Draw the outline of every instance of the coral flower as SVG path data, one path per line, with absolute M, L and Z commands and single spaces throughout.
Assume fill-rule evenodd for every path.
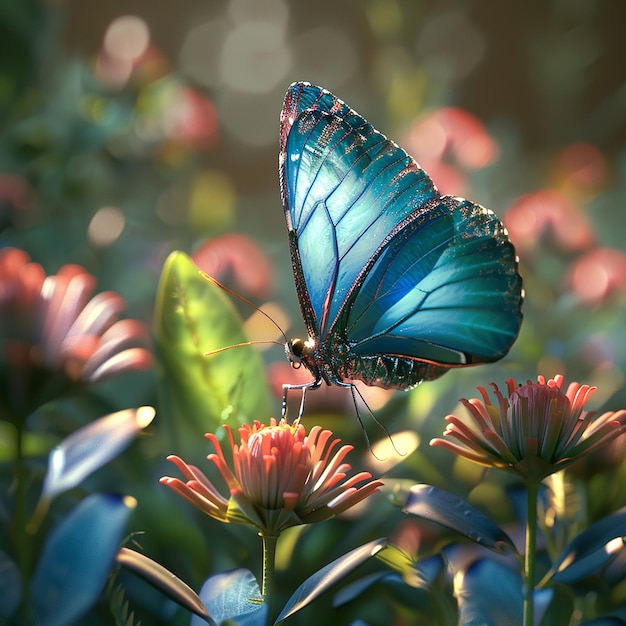
M 513 379 L 507 379 L 508 398 L 492 383 L 497 401 L 496 405 L 491 404 L 486 389 L 478 387 L 483 399 L 460 400 L 469 411 L 470 420 L 464 421 L 453 415 L 447 416 L 448 425 L 443 435 L 455 438 L 459 443 L 440 438 L 432 439 L 431 445 L 442 447 L 464 458 L 486 466 L 510 471 L 529 483 L 535 483 L 560 470 L 587 454 L 612 441 L 626 431 L 626 410 L 607 412 L 598 417 L 594 411 L 588 411 L 583 408 L 597 388 L 572 382 L 564 393 L 562 389 L 564 376 L 558 375 L 548 381 L 540 375 L 537 382 L 517 387 Z
M 145 325 L 133 320 L 118 320 L 118 315 L 125 305 L 124 300 L 115 292 L 103 292 L 91 297 L 95 287 L 95 278 L 77 265 L 65 265 L 55 275 L 47 276 L 40 265 L 31 261 L 26 252 L 13 248 L 0 249 L 0 391 L 10 410 L 21 414 L 64 392 L 71 386 L 91 383 L 132 370 L 149 368 L 152 363 L 152 354 L 146 347 L 150 339 Z
M 271 418 L 269 427 L 257 421 L 239 428 L 241 443 L 236 445 L 230 428 L 226 425 L 233 461 L 228 463 L 216 436 L 212 434 L 205 435 L 212 443 L 216 451 L 206 457 L 216 465 L 230 492 L 230 497 L 225 497 L 198 468 L 187 464 L 176 455 L 167 457 L 181 470 L 187 481 L 169 477 L 161 477 L 161 482 L 173 489 L 205 513 L 220 521 L 249 524 L 256 527 L 265 535 L 277 535 L 287 527 L 326 520 L 348 509 L 378 490 L 383 483 L 373 479 L 369 472 L 361 472 L 347 479 L 347 473 L 351 467 L 343 461 L 353 447 L 347 444 L 335 449 L 341 440 L 332 438 L 332 431 L 314 425 L 308 436 L 302 423 L 291 424 Z

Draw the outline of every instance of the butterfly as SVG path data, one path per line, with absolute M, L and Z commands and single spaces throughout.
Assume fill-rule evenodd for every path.
M 505 356 L 517 337 L 522 319 L 522 281 L 518 271 L 518 260 L 504 226 L 493 212 L 466 199 L 440 194 L 430 177 L 407 153 L 329 91 L 302 81 L 292 84 L 285 95 L 280 121 L 279 178 L 296 289 L 309 338 L 288 340 L 284 349 L 294 368 L 306 366 L 314 380 L 301 385 L 284 385 L 283 414 L 288 389 L 302 389 L 301 415 L 306 391 L 323 383 L 352 387 L 355 380 L 387 389 L 408 389 L 423 381 L 434 380 L 453 368 L 492 362 Z

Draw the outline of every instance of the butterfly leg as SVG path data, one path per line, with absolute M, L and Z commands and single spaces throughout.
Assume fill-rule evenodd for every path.
M 289 391 L 299 389 L 302 393 L 298 415 L 296 419 L 296 423 L 300 420 L 303 414 L 304 410 L 306 393 L 308 389 L 317 389 L 321 384 L 321 380 L 316 380 L 307 383 L 295 385 L 289 384 L 283 384 L 283 392 L 281 414 L 281 418 L 287 422 L 288 404 L 287 400 Z
M 381 428 L 392 443 L 392 444 L 396 450 L 395 445 L 391 436 L 388 430 L 383 423 L 380 422 L 357 386 L 352 383 L 342 382 L 344 381 L 334 380 L 333 383 L 338 386 L 350 389 L 357 419 L 362 429 L 365 440 L 368 448 L 371 450 L 371 443 L 366 429 L 364 425 L 362 414 L 359 408 L 359 401 L 376 424 Z

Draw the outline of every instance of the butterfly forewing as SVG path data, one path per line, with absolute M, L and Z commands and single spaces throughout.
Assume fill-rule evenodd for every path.
M 325 336 L 341 308 L 349 288 L 390 231 L 401 222 L 417 207 L 438 195 L 432 182 L 407 154 L 367 124 L 355 129 L 348 120 L 316 109 L 304 109 L 294 121 L 286 138 L 284 157 L 281 161 L 281 177 L 288 224 L 297 234 L 300 261 L 320 337 Z

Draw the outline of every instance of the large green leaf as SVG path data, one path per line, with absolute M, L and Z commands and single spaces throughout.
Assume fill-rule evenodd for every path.
M 159 387 L 161 403 L 159 415 L 169 426 L 170 443 L 178 450 L 189 450 L 204 444 L 202 434 L 215 431 L 220 424 L 227 423 L 233 426 L 255 419 L 266 422 L 270 416 L 270 395 L 261 358 L 252 346 L 235 347 L 210 356 L 205 353 L 245 342 L 241 319 L 228 296 L 218 287 L 204 277 L 188 256 L 181 252 L 173 252 L 165 262 L 158 289 L 155 310 L 155 331 L 162 378 Z

